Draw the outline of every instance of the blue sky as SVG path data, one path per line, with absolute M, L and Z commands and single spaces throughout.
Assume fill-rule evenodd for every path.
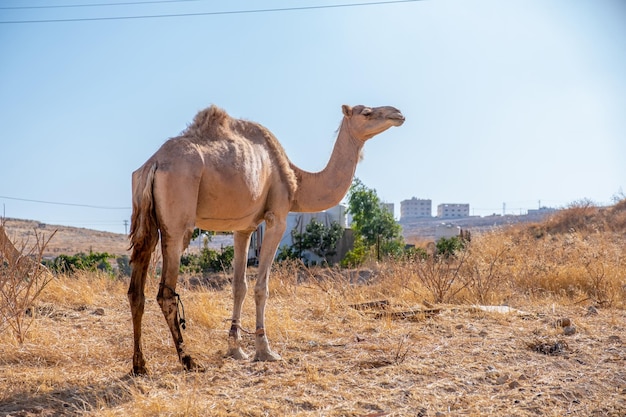
M 0 205 L 6 216 L 124 233 L 124 221 L 130 218 L 130 175 L 165 141 L 185 128 L 197 111 L 213 103 L 225 108 L 231 115 L 260 122 L 274 132 L 295 164 L 310 171 L 322 169 L 329 157 L 341 117 L 341 104 L 392 105 L 402 110 L 408 121 L 401 127 L 391 129 L 368 142 L 356 175 L 399 211 L 400 201 L 414 197 L 432 199 L 434 207 L 443 203 L 469 203 L 473 215 L 507 212 L 517 214 L 540 205 L 561 207 L 584 198 L 606 205 L 626 187 L 626 2 L 619 0 L 430 0 L 361 6 L 250 13 L 206 14 L 217 12 L 350 4 L 352 0 L 182 1 L 113 6 L 13 9 L 9 7 L 92 4 L 105 2 L 92 0 L 2 0 L 0 8 Z M 184 17 L 87 20 L 92 18 L 205 13 Z M 77 21 L 26 23 L 5 22 L 81 18 Z

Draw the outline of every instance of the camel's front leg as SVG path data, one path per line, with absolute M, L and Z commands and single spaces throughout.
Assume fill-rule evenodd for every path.
M 229 333 L 228 350 L 226 356 L 236 359 L 247 359 L 248 355 L 243 350 L 241 344 L 241 314 L 244 301 L 247 290 L 246 274 L 247 262 L 247 257 L 251 234 L 251 232 L 235 232 L 234 237 L 234 275 L 232 284 L 234 303 L 231 327 Z
M 266 226 L 266 230 L 261 249 L 257 281 L 255 286 L 256 322 L 255 342 L 256 352 L 254 359 L 256 361 L 274 361 L 281 360 L 281 357 L 270 349 L 268 340 L 265 331 L 265 322 L 264 324 L 266 302 L 269 294 L 268 284 L 271 266 L 277 249 L 286 227 L 286 220 L 275 217 L 271 211 L 265 214 Z

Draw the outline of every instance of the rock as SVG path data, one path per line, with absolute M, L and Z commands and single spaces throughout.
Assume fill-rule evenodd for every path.
M 502 376 L 499 370 L 494 367 L 490 365 L 488 365 L 486 369 L 486 377 L 490 379 L 497 379 L 501 377 Z
M 512 389 L 518 388 L 522 385 L 517 381 L 511 381 L 508 385 L 509 388 Z
M 105 315 L 105 311 L 104 308 L 98 308 L 93 311 L 93 313 L 94 315 L 103 316 Z
M 496 378 L 495 382 L 497 385 L 501 385 L 508 381 L 509 377 L 508 373 L 503 375 L 501 375 Z
M 571 326 L 572 324 L 571 319 L 566 317 L 558 319 L 555 323 L 555 327 L 564 327 Z
M 598 312 L 597 308 L 593 306 L 589 306 L 587 310 L 587 311 L 586 315 L 588 316 L 593 315 L 597 315 L 598 313 Z
M 572 325 L 571 325 L 563 328 L 563 331 L 564 335 L 572 335 L 576 333 L 576 327 Z

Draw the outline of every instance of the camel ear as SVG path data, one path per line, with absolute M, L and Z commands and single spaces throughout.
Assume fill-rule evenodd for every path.
M 342 105 L 342 110 L 344 115 L 348 117 L 351 117 L 352 115 L 352 108 L 348 105 Z

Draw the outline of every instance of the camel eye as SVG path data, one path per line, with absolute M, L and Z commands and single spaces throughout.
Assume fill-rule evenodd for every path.
M 372 109 L 370 108 L 364 108 L 362 112 L 362 115 L 367 116 L 371 115 L 372 113 Z

